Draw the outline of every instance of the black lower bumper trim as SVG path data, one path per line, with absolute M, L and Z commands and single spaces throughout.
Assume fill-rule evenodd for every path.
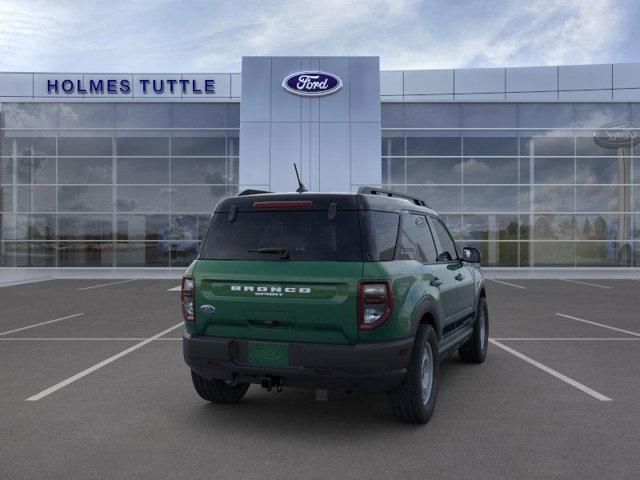
M 368 393 L 385 393 L 397 387 L 402 381 L 405 375 L 413 343 L 413 338 L 392 341 L 363 343 L 352 345 L 343 345 L 308 343 L 289 343 L 289 367 L 279 367 L 249 364 L 248 360 L 249 340 L 218 337 L 201 336 L 185 333 L 183 340 L 183 352 L 185 361 L 193 371 L 208 379 L 221 379 L 243 383 L 260 383 L 264 377 L 277 377 L 284 386 L 289 386 L 360 391 Z

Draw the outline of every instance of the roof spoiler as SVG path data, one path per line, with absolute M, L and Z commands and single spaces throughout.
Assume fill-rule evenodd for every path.
M 409 201 L 419 206 L 430 208 L 426 202 L 416 197 L 411 196 L 403 193 L 383 189 L 375 187 L 363 186 L 358 189 L 358 194 L 363 194 L 384 196 L 404 199 Z
M 261 194 L 265 194 L 272 193 L 274 192 L 252 189 L 246 189 L 242 191 L 236 196 L 243 196 Z

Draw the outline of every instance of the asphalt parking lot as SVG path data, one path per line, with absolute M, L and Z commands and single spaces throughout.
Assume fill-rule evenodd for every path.
M 108 281 L 104 280 L 57 280 L 0 288 L 0 479 L 175 478 L 343 479 L 434 478 L 578 478 L 583 479 L 638 478 L 640 459 L 640 280 L 525 280 L 487 281 L 491 342 L 487 361 L 480 366 L 463 364 L 454 355 L 443 363 L 438 405 L 430 423 L 421 427 L 397 423 L 388 412 L 383 398 L 329 392 L 328 399 L 312 390 L 286 389 L 280 394 L 252 386 L 243 402 L 232 406 L 207 404 L 195 394 L 181 353 L 181 325 L 175 280 Z

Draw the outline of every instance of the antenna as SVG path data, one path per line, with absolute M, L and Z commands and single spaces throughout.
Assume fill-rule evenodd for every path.
M 294 162 L 294 167 L 298 183 L 299 183 L 299 186 L 296 190 L 297 193 L 301 193 L 309 191 L 307 189 L 301 181 L 300 178 L 298 170 L 296 165 Z

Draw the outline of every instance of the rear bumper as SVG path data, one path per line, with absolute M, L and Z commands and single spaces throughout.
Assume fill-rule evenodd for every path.
M 362 343 L 353 345 L 343 345 L 308 343 L 289 343 L 289 367 L 278 367 L 248 364 L 249 340 L 202 336 L 186 333 L 183 337 L 183 352 L 185 361 L 193 371 L 208 379 L 221 379 L 243 383 L 260 383 L 264 377 L 275 377 L 285 386 L 361 391 L 367 393 L 385 393 L 397 387 L 405 376 L 414 338 L 385 342 Z

